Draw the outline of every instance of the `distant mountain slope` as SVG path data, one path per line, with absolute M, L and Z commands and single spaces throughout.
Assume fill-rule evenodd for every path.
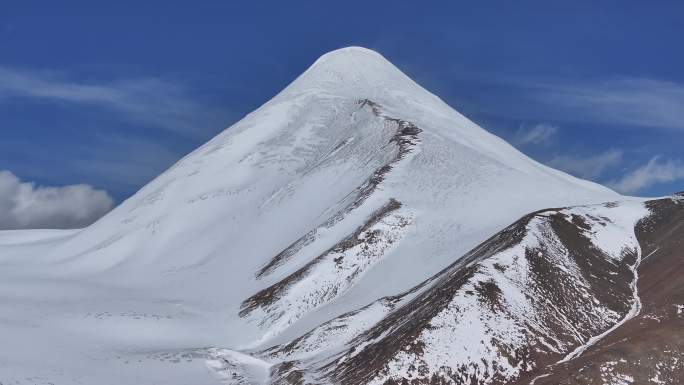
M 530 376 L 628 315 L 633 306 L 632 273 L 640 249 L 634 237 L 634 223 L 648 213 L 641 200 L 623 197 L 608 189 L 539 164 L 459 114 L 372 50 L 350 47 L 326 54 L 270 101 L 180 161 L 95 224 L 81 230 L 0 232 L 0 342 L 0 383 L 209 384 L 221 378 L 228 383 L 296 383 L 300 379 L 315 383 L 390 383 L 404 380 L 495 383 Z M 468 348 L 456 354 L 449 350 L 454 346 Z M 50 362 L 36 363 L 37 357 L 51 357 Z M 524 217 L 528 212 L 563 206 Z

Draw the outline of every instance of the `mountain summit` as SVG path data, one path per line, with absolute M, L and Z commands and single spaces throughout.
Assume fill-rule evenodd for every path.
M 497 384 L 529 375 L 541 364 L 570 351 L 618 323 L 632 311 L 634 276 L 640 249 L 633 226 L 648 213 L 641 200 L 631 201 L 604 187 L 541 165 L 473 123 L 407 77 L 378 52 L 351 46 L 325 54 L 277 96 L 181 160 L 96 223 L 82 230 L 0 232 L 0 284 L 10 306 L 0 310 L 0 341 L 0 372 L 12 383 L 31 376 L 60 384 L 217 383 L 272 384 L 452 383 Z M 550 206 L 558 209 L 525 216 Z M 562 289 L 578 298 L 564 299 Z M 605 202 L 614 204 L 568 208 Z M 34 365 L 38 357 L 51 359 Z M 542 309 L 540 303 L 556 302 Z

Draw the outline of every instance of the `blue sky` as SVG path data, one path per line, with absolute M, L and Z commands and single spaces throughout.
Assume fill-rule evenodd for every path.
M 655 3 L 614 1 L 565 3 L 553 2 L 483 2 L 479 5 L 437 2 L 428 7 L 422 2 L 324 2 L 162 1 L 41 2 L 0 0 L 0 170 L 7 170 L 20 182 L 32 182 L 31 187 L 85 184 L 105 190 L 118 203 L 178 159 L 272 97 L 324 52 L 354 44 L 377 50 L 415 80 L 485 128 L 501 136 L 537 160 L 635 195 L 659 195 L 684 190 L 684 52 L 680 41 L 684 33 L 684 3 L 663 1 Z

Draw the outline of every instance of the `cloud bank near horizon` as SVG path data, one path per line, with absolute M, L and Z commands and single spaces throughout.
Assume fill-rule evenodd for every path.
M 17 176 L 7 170 L 0 170 L 0 230 L 42 228 L 66 229 L 84 227 L 94 222 L 112 209 L 113 205 L 113 200 L 106 191 L 95 189 L 91 186 L 86 184 L 80 184 L 57 187 L 49 187 L 37 186 L 33 183 L 20 180 Z

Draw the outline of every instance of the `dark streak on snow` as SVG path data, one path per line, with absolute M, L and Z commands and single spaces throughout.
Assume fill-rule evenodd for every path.
M 297 253 L 315 240 L 319 229 L 332 227 L 343 219 L 347 214 L 361 206 L 376 189 L 397 162 L 401 160 L 410 152 L 412 147 L 418 143 L 418 135 L 421 131 L 416 125 L 410 122 L 386 116 L 378 104 L 368 99 L 363 99 L 358 102 L 361 108 L 369 107 L 374 115 L 394 124 L 397 130 L 389 142 L 398 145 L 398 152 L 389 162 L 377 168 L 367 180 L 349 195 L 355 197 L 348 205 L 329 218 L 323 223 L 302 236 L 276 255 L 256 273 L 256 277 L 260 278 L 272 272 Z
M 371 227 L 401 207 L 401 203 L 394 199 L 390 199 L 387 203 L 373 213 L 362 226 L 358 227 L 354 232 L 346 237 L 295 272 L 273 285 L 260 291 L 244 301 L 243 301 L 239 315 L 243 317 L 260 307 L 265 307 L 277 301 L 289 287 L 303 278 L 310 272 L 312 268 L 332 252 L 343 252 L 365 242 L 373 242 L 373 233 L 368 231 Z M 361 236 L 365 233 L 366 236 Z

